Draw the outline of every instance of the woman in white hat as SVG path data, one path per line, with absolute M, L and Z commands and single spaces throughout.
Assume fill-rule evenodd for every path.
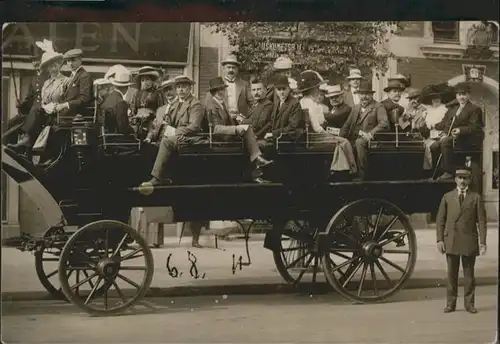
M 50 114 L 54 112 L 56 104 L 61 102 L 63 98 L 64 89 L 69 78 L 65 77 L 61 72 L 61 68 L 63 64 L 63 55 L 54 51 L 47 51 L 42 56 L 40 64 L 40 68 L 46 70 L 49 76 L 49 79 L 45 81 L 41 91 L 42 105 L 46 113 Z

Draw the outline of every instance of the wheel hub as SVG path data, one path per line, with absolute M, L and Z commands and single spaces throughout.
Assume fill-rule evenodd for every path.
M 117 275 L 119 271 L 120 265 L 120 264 L 112 259 L 108 258 L 105 258 L 100 260 L 97 265 L 97 272 L 102 276 L 106 278 L 109 278 Z
M 383 254 L 383 247 L 377 243 L 372 241 L 364 243 L 363 246 L 363 251 L 364 255 L 368 258 L 376 259 L 380 258 Z

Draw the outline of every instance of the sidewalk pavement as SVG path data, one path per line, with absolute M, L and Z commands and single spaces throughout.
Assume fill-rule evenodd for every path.
M 209 248 L 198 249 L 190 247 L 190 237 L 184 238 L 180 246 L 177 238 L 165 238 L 165 246 L 152 249 L 155 264 L 153 280 L 149 296 L 180 296 L 200 294 L 261 294 L 289 292 L 298 292 L 292 285 L 286 284 L 278 273 L 274 263 L 272 252 L 263 247 L 262 236 L 254 235 L 249 242 L 251 266 L 243 266 L 241 270 L 232 271 L 233 253 L 237 260 L 240 255 L 246 260 L 244 240 L 224 241 L 219 240 L 219 249 Z M 10 248 L 2 248 L 2 299 L 7 300 L 29 300 L 50 299 L 49 295 L 39 281 L 35 271 L 33 254 Z M 416 230 L 418 248 L 416 265 L 412 276 L 406 283 L 405 288 L 445 287 L 446 283 L 446 259 L 436 250 L 435 232 L 427 230 Z M 498 229 L 489 229 L 487 239 L 488 250 L 486 255 L 478 257 L 475 272 L 477 285 L 494 285 L 498 283 Z M 197 265 L 200 276 L 206 274 L 204 278 L 194 279 L 190 273 L 191 264 L 188 258 L 188 250 L 197 257 Z M 167 259 L 171 255 L 169 267 L 175 267 L 183 274 L 176 278 L 170 276 L 166 266 Z M 321 269 L 318 274 L 319 290 L 328 289 Z M 305 274 L 300 286 L 308 288 L 311 278 L 311 274 Z M 56 274 L 51 280 L 54 285 L 59 286 Z M 57 270 L 57 262 L 52 263 L 52 270 Z

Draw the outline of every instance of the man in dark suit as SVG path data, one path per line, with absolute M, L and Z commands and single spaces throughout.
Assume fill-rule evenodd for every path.
M 467 168 L 458 168 L 455 174 L 456 189 L 445 194 L 441 201 L 436 220 L 437 246 L 440 253 L 446 254 L 447 264 L 447 305 L 443 312 L 447 313 L 455 311 L 457 298 L 458 284 L 458 274 L 461 259 L 464 277 L 464 307 L 468 313 L 478 313 L 474 306 L 475 286 L 474 270 L 476 258 L 479 254 L 484 255 L 486 251 L 486 236 L 487 232 L 485 211 L 483 201 L 478 193 L 468 190 L 471 176 L 471 171 Z
M 343 126 L 347 119 L 351 111 L 351 107 L 344 103 L 343 95 L 344 93 L 340 85 L 336 85 L 332 86 L 326 86 L 326 92 L 327 92 L 325 96 L 329 101 L 331 105 L 331 110 L 325 115 L 325 119 L 330 127 L 339 128 Z
M 93 84 L 91 76 L 84 68 L 82 65 L 82 49 L 73 49 L 68 51 L 64 54 L 64 58 L 72 71 L 63 96 L 63 103 L 56 105 L 56 110 L 63 121 L 72 121 L 71 118 L 80 113 L 87 115 L 85 113 L 86 107 L 90 106 L 93 99 Z
M 442 121 L 435 125 L 435 129 L 439 130 L 447 134 L 452 133 L 442 138 L 430 146 L 434 161 L 438 161 L 440 153 L 442 154 L 443 168 L 444 174 L 437 179 L 452 179 L 455 168 L 453 160 L 454 156 L 453 143 L 454 139 L 461 140 L 467 140 L 474 134 L 481 133 L 484 127 L 482 109 L 470 101 L 470 86 L 466 83 L 460 83 L 455 87 L 456 99 L 459 106 L 453 106 L 449 108 Z
M 272 72 L 272 76 L 273 80 L 281 76 L 284 76 L 288 78 L 292 78 L 293 61 L 289 58 L 285 56 L 280 56 L 274 61 Z M 275 92 L 275 86 L 272 82 L 268 82 L 266 94 L 266 98 L 274 103 L 279 102 L 279 100 Z
M 19 111 L 19 113 L 8 121 L 7 128 L 8 129 L 21 124 L 20 130 L 25 133 L 19 142 L 10 146 L 15 149 L 22 147 L 28 147 L 35 143 L 30 141 L 37 138 L 38 134 L 38 128 L 40 128 L 45 119 L 45 113 L 41 106 L 41 90 L 43 85 L 48 78 L 48 74 L 39 68 L 40 64 L 40 56 L 38 54 L 32 57 L 32 61 L 35 72 L 36 73 L 32 80 L 29 87 L 28 92 L 22 101 L 18 101 L 16 105 Z
M 380 102 L 385 108 L 388 115 L 389 123 L 389 131 L 395 131 L 397 125 L 399 130 L 405 130 L 410 131 L 411 127 L 411 122 L 404 128 L 399 127 L 399 119 L 403 114 L 405 109 L 400 105 L 398 104 L 401 99 L 401 95 L 405 88 L 403 84 L 399 80 L 389 79 L 388 85 L 383 90 L 387 93 L 388 97 Z
M 206 109 L 206 113 L 210 123 L 213 127 L 213 135 L 223 140 L 231 141 L 238 137 L 242 137 L 250 159 L 250 162 L 257 171 L 253 175 L 256 182 L 261 183 L 265 182 L 261 177 L 260 168 L 270 164 L 272 162 L 263 158 L 255 135 L 252 126 L 248 124 L 240 124 L 232 117 L 231 117 L 224 100 L 224 93 L 227 86 L 222 78 L 220 77 L 210 80 L 210 92 L 212 96 L 207 102 Z
M 163 92 L 163 95 L 165 99 L 165 104 L 157 109 L 155 118 L 152 123 L 151 127 L 148 132 L 145 142 L 155 142 L 159 140 L 163 137 L 164 131 L 168 123 L 168 113 L 173 104 L 173 103 L 176 98 L 175 90 L 174 87 L 175 83 L 174 79 L 168 79 L 163 81 L 159 87 L 159 90 Z
M 172 180 L 170 179 L 168 165 L 171 161 L 172 156 L 178 152 L 179 146 L 197 144 L 205 140 L 201 137 L 195 135 L 202 132 L 202 124 L 204 116 L 204 112 L 200 101 L 192 95 L 192 86 L 194 83 L 188 76 L 178 76 L 174 80 L 177 96 L 167 114 L 167 119 L 168 124 L 165 128 L 164 134 L 161 140 L 158 153 L 151 173 L 152 179 L 140 186 L 152 186 L 162 184 L 171 184 Z
M 246 118 L 248 118 L 248 112 L 253 102 L 249 83 L 241 78 L 239 75 L 241 64 L 234 55 L 229 55 L 226 59 L 221 62 L 223 69 L 223 77 L 224 83 L 228 86 L 225 90 L 224 96 L 224 100 L 228 110 L 229 114 L 240 122 Z M 205 97 L 205 107 L 208 103 L 211 100 L 212 96 L 210 92 L 208 92 Z
M 277 101 L 273 103 L 273 107 L 271 117 L 271 126 L 270 131 L 264 137 L 264 139 L 274 141 L 280 137 L 285 140 L 295 140 L 300 139 L 305 132 L 305 122 L 299 100 L 298 100 L 292 96 L 290 87 L 288 77 L 284 75 L 278 75 L 275 79 L 274 84 Z
M 111 133 L 130 134 L 132 131 L 129 121 L 128 114 L 128 105 L 125 99 L 125 94 L 128 88 L 131 84 L 131 76 L 130 72 L 121 71 L 109 80 L 114 87 L 106 97 L 100 107 L 101 112 L 107 132 Z
M 344 124 L 340 131 L 340 136 L 347 138 L 355 149 L 358 172 L 358 179 L 363 180 L 365 171 L 367 167 L 367 153 L 369 140 L 372 140 L 375 134 L 388 128 L 388 122 L 387 113 L 383 105 L 377 102 L 373 98 L 373 93 L 375 92 L 372 88 L 371 82 L 365 81 L 361 81 L 358 92 L 360 103 L 352 108 L 351 112 L 347 120 Z
M 272 125 L 271 119 L 271 115 L 273 107 L 273 103 L 265 97 L 266 88 L 264 82 L 258 78 L 252 78 L 251 83 L 251 91 L 254 102 L 250 109 L 248 118 L 242 121 L 241 124 L 251 124 L 257 138 L 258 139 L 263 139 L 265 135 L 270 129 Z

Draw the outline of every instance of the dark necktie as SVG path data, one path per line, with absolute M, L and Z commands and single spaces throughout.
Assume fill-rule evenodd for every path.
M 464 192 L 460 192 L 459 196 L 459 200 L 460 206 L 461 206 L 464 200 Z

